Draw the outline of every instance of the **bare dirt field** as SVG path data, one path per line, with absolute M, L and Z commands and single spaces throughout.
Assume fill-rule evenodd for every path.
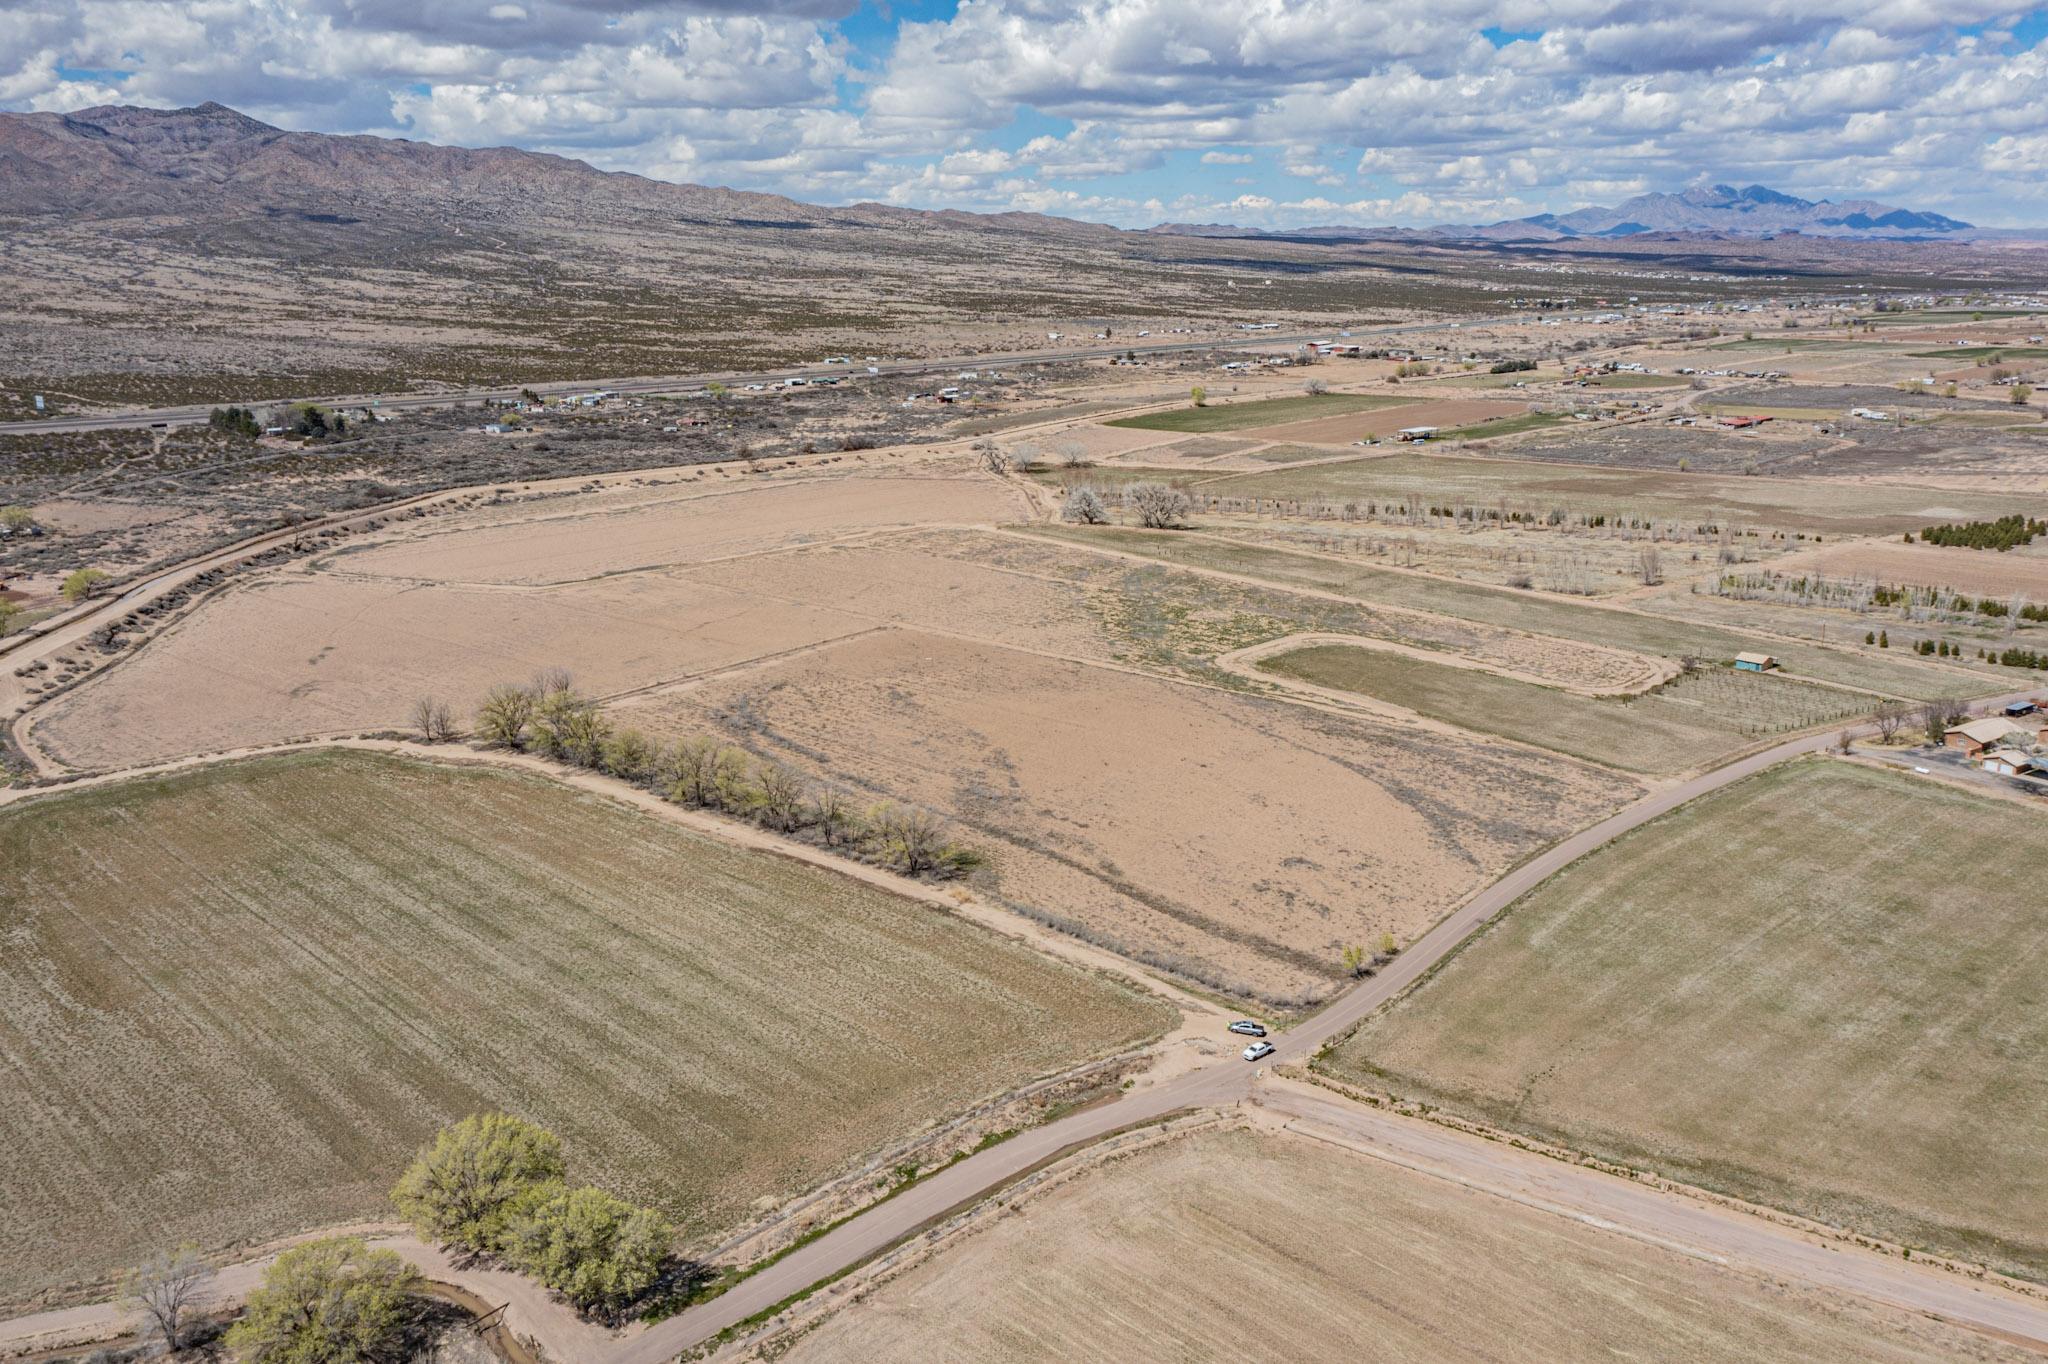
M 1448 749 L 1439 735 L 913 631 L 889 631 L 727 677 L 629 700 L 618 713 L 654 733 L 719 731 L 861 795 L 912 801 L 955 817 L 994 857 L 995 894 L 1023 912 L 1211 986 L 1287 1006 L 1327 994 L 1338 982 L 1340 948 L 1389 931 L 1405 943 L 1469 891 L 1530 851 L 1614 808 L 1635 786 L 1574 763 L 1476 741 Z
M 1164 1008 L 911 901 L 774 856 L 746 851 L 538 778 L 342 752 L 255 760 L 24 801 L 0 817 L 0 1108 L 10 1115 L 0 1169 L 0 1303 L 85 1288 L 149 1252 L 189 1238 L 214 1251 L 386 1212 L 385 1192 L 416 1146 L 443 1122 L 480 1109 L 508 1108 L 554 1127 L 586 1176 L 675 1213 L 694 1242 L 735 1225 L 758 1199 L 782 1200 L 985 1096 L 1121 1047 L 1165 1027 Z
M 352 573 L 444 583 L 545 585 L 683 563 L 700 562 L 894 526 L 1008 520 L 1028 514 L 1029 506 L 1017 488 L 971 470 L 962 460 L 879 474 L 837 472 L 748 478 L 723 487 L 698 485 L 629 491 L 600 499 L 575 498 L 548 505 L 514 504 L 441 519 L 411 535 L 337 557 L 335 566 Z
M 1418 988 L 1362 1028 L 1328 1060 L 1334 1073 L 1693 1183 L 2040 1279 L 2048 1274 L 2048 923 L 2039 912 L 2044 860 L 2036 812 L 1903 774 L 1819 758 L 1771 771 L 1689 805 L 1577 863 L 1526 897 Z
M 1918 1316 L 1736 1272 L 1302 1138 L 1240 1131 L 1187 1135 L 1076 1176 L 907 1270 L 793 1340 L 770 1337 L 755 1357 L 805 1364 L 970 1360 L 993 1364 L 1094 1359 L 1177 1364 L 1365 1358 L 1415 1364 L 1454 1360 L 1652 1359 L 1680 1364 L 1745 1364 L 1760 1359 L 1907 1361 L 2033 1359 L 2030 1354 Z
M 566 662 L 587 690 L 612 694 L 859 631 L 866 623 L 800 605 L 752 599 L 719 588 L 652 574 L 615 577 L 539 591 L 292 573 L 267 575 L 225 592 L 122 663 L 48 704 L 30 730 L 36 742 L 62 763 L 85 768 L 117 767 L 310 735 L 400 727 L 419 695 L 439 695 L 467 714 L 491 687 Z
M 1396 406 L 1324 418 L 1265 425 L 1243 431 L 1249 437 L 1266 440 L 1348 445 L 1360 440 L 1384 438 L 1409 427 L 1432 426 L 1446 429 L 1473 425 L 1492 419 L 1515 416 L 1527 412 L 1527 403 L 1460 399 L 1427 399 L 1401 402 Z
M 1782 573 L 1818 572 L 1836 578 L 1859 578 L 1879 584 L 1924 586 L 1952 592 L 2004 599 L 2018 592 L 2035 604 L 2048 599 L 2048 551 L 2037 545 L 2001 552 L 1888 541 L 1868 541 L 1804 553 L 1774 566 Z

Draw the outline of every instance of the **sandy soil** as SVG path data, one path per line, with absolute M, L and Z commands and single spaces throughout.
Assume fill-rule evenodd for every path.
M 1459 399 L 1434 399 L 1340 416 L 1266 426 L 1241 433 L 1247 436 L 1272 441 L 1297 441 L 1315 443 L 1348 444 L 1365 438 L 1384 438 L 1408 427 L 1433 426 L 1448 428 L 1473 424 L 1492 418 L 1520 415 L 1528 410 L 1528 403 Z
M 2048 599 L 2048 552 L 2038 545 L 2001 553 L 1886 540 L 1840 545 L 1793 556 L 1773 566 L 1778 572 L 1795 576 L 1804 571 L 1817 571 L 1836 578 L 1858 577 L 1888 585 L 1920 585 L 2003 599 L 2019 592 L 2035 603 Z
M 1028 515 L 1029 505 L 1019 490 L 956 463 L 895 474 L 832 474 L 756 479 L 728 488 L 683 487 L 614 497 L 609 506 L 571 499 L 552 512 L 519 505 L 448 519 L 417 535 L 340 557 L 336 566 L 355 573 L 437 582 L 548 584 L 654 567 L 731 557 L 889 526 L 1016 519 Z
M 803 1364 L 951 1359 L 1010 1364 L 1041 1360 L 1220 1361 L 1362 1358 L 1430 1364 L 1449 1359 L 1525 1361 L 1601 1358 L 1740 1364 L 1758 1359 L 2023 1360 L 2034 1356 L 1918 1316 L 1733 1270 L 1668 1250 L 1605 1235 L 1594 1227 L 1297 1137 L 1237 1131 L 1195 1134 L 1136 1152 L 1060 1185 L 881 1286 L 792 1342 L 771 1339 L 765 1357 Z
M 953 815 L 994 851 L 999 895 L 1028 914 L 1065 921 L 1081 934 L 1213 985 L 1289 1003 L 1330 991 L 1341 947 L 1389 931 L 1405 943 L 1470 890 L 1520 857 L 1627 798 L 1634 784 L 1540 755 L 1470 739 L 1451 746 L 1433 734 L 912 631 L 889 631 L 736 675 L 626 701 L 618 714 L 656 732 L 724 730 L 736 740 L 863 793 L 915 802 Z
M 38 715 L 28 732 L 55 757 L 75 767 L 111 767 L 314 734 L 401 726 L 419 695 L 440 695 L 466 716 L 494 684 L 525 679 L 544 666 L 568 666 L 586 690 L 610 694 L 857 632 L 865 623 L 807 607 L 748 599 L 717 587 L 656 575 L 635 575 L 539 591 L 350 580 L 329 575 L 278 574 L 252 581 L 212 602 L 125 662 L 59 698 Z

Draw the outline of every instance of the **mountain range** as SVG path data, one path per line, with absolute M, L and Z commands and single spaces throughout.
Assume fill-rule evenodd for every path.
M 471 149 L 374 136 L 285 131 L 211 101 L 177 110 L 108 105 L 69 113 L 0 113 L 0 214 L 69 214 L 101 219 L 173 214 L 296 213 L 327 222 L 355 208 L 384 217 L 409 205 L 458 207 L 465 217 L 504 218 L 651 213 L 707 222 L 786 227 L 990 227 L 1039 232 L 1109 234 L 1115 229 L 1035 214 L 927 212 L 877 204 L 822 207 L 771 194 L 660 181 L 628 173 L 602 171 L 580 160 L 508 147 Z
M 1918 240 L 1966 240 L 1980 233 L 1972 224 L 1932 212 L 1915 211 L 1868 200 L 1808 200 L 1754 183 L 1740 189 L 1717 183 L 1675 193 L 1647 193 L 1613 206 L 1589 206 L 1561 214 L 1543 214 L 1482 225 L 1442 225 L 1421 229 L 1332 225 L 1273 232 L 1210 224 L 1165 224 L 1150 230 L 1158 233 L 1201 236 L 1274 236 L 1328 240 L 1421 237 L 1446 240 L 1539 241 L 1628 237 L 1656 233 L 1701 234 L 1740 237 L 1765 237 L 1791 233 L 1853 239 Z

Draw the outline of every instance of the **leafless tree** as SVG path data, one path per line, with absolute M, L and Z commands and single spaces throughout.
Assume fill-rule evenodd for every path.
M 787 765 L 776 762 L 763 762 L 756 773 L 754 787 L 754 814 L 766 827 L 783 832 L 794 831 L 802 822 L 806 806 L 806 784 L 801 775 Z
M 1087 467 L 1091 462 L 1085 445 L 1081 441 L 1069 439 L 1061 442 L 1053 448 L 1065 467 L 1072 469 Z
M 1882 701 L 1875 709 L 1872 718 L 1881 742 L 1890 743 L 1905 723 L 1909 715 L 1908 707 L 1902 702 L 1894 700 Z
M 671 799 L 685 805 L 702 807 L 715 804 L 717 800 L 717 777 L 720 746 L 710 738 L 696 737 L 680 741 L 664 755 L 660 773 Z
M 1643 545 L 1636 556 L 1636 567 L 1639 580 L 1646 586 L 1657 585 L 1663 581 L 1660 552 L 1655 545 Z
M 1837 733 L 1834 742 L 1836 753 L 1846 756 L 1853 750 L 1854 735 L 1852 730 L 1845 728 Z
M 1063 507 L 1062 516 L 1066 520 L 1089 525 L 1106 524 L 1109 518 L 1107 509 L 1100 495 L 1090 486 L 1080 485 L 1070 491 Z
M 880 854 L 888 864 L 909 876 L 918 876 L 936 867 L 948 847 L 946 824 L 926 810 L 884 804 L 871 812 L 869 823 L 878 841 Z
M 201 1309 L 212 1287 L 213 1272 L 200 1257 L 195 1246 L 187 1244 L 173 1251 L 160 1251 L 125 1276 L 124 1296 L 144 1315 L 148 1332 L 161 1340 L 167 1353 L 176 1354 L 182 1347 L 185 1333 L 192 1317 Z
M 573 686 L 573 676 L 566 667 L 555 666 L 538 670 L 531 681 L 530 688 L 537 698 L 544 698 L 552 694 L 570 691 Z
M 1917 718 L 1929 744 L 1938 746 L 1944 742 L 1946 731 L 1961 722 L 1968 712 L 1964 702 L 1957 698 L 1937 698 L 1928 700 L 1917 709 Z
M 1127 486 L 1122 496 L 1126 511 L 1136 516 L 1141 526 L 1149 528 L 1179 528 L 1185 525 L 1192 510 L 1192 502 L 1185 490 L 1153 482 L 1139 482 Z
M 810 821 L 818 829 L 821 839 L 827 847 L 840 847 L 858 835 L 859 825 L 855 810 L 840 792 L 825 788 L 814 797 L 810 812 Z
M 1043 457 L 1039 446 L 1034 442 L 1026 441 L 1020 443 L 1011 449 L 1010 455 L 1012 466 L 1021 472 L 1030 472 L 1040 467 Z
M 998 477 L 1007 474 L 1011 467 L 1011 457 L 998 443 L 991 439 L 982 439 L 973 446 L 974 451 L 985 469 Z
M 1304 388 L 1305 393 L 1310 396 L 1322 396 L 1328 392 L 1328 384 L 1320 379 L 1310 379 L 1305 383 Z
M 413 726 L 425 741 L 432 743 L 449 742 L 455 735 L 455 726 L 452 708 L 445 701 L 432 697 L 421 697 L 415 703 L 412 715 Z

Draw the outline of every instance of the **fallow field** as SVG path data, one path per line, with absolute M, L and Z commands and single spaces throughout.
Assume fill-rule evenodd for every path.
M 1210 986 L 1285 1007 L 1324 997 L 1341 985 L 1341 948 L 1391 932 L 1405 943 L 1474 888 L 1530 853 L 1614 809 L 1641 790 L 1634 781 L 1560 758 L 1476 740 L 1449 750 L 1439 736 L 1392 724 L 914 630 L 888 630 L 744 671 L 627 699 L 613 709 L 619 720 L 659 734 L 715 732 L 863 797 L 910 801 L 957 819 L 992 856 L 993 893 L 1022 912 Z
M 1344 1077 L 1724 1192 L 2041 1279 L 2048 1276 L 2048 920 L 2040 911 L 2048 864 L 2036 811 L 1901 774 L 1819 758 L 1769 771 L 1684 807 L 1589 856 L 1525 897 L 1422 984 L 1362 1028 L 1324 1063 Z
M 255 760 L 23 800 L 0 815 L 0 1108 L 9 1118 L 0 1156 L 0 1304 L 74 1296 L 152 1251 L 189 1239 L 214 1252 L 320 1226 L 389 1214 L 384 1195 L 413 1150 L 442 1123 L 476 1110 L 514 1110 L 560 1131 L 577 1168 L 609 1189 L 668 1208 L 697 1243 L 979 1099 L 1160 1033 L 1167 1009 L 919 904 L 842 877 L 724 843 L 540 778 L 339 751 Z
M 1853 1360 L 1898 1364 L 1964 1359 L 2022 1361 L 2035 1356 L 1923 1317 L 1751 1276 L 1301 1138 L 1239 1131 L 1191 1135 L 1125 1156 L 1022 1204 L 1022 1214 L 990 1222 L 793 1339 L 769 1337 L 752 1359 L 804 1364 L 953 1360 L 1000 1364 L 1091 1359 L 1178 1364 L 1366 1358 L 1403 1364 L 1449 1361 L 1663 1360 L 1691 1364 L 1749 1364 L 1758 1359 Z

